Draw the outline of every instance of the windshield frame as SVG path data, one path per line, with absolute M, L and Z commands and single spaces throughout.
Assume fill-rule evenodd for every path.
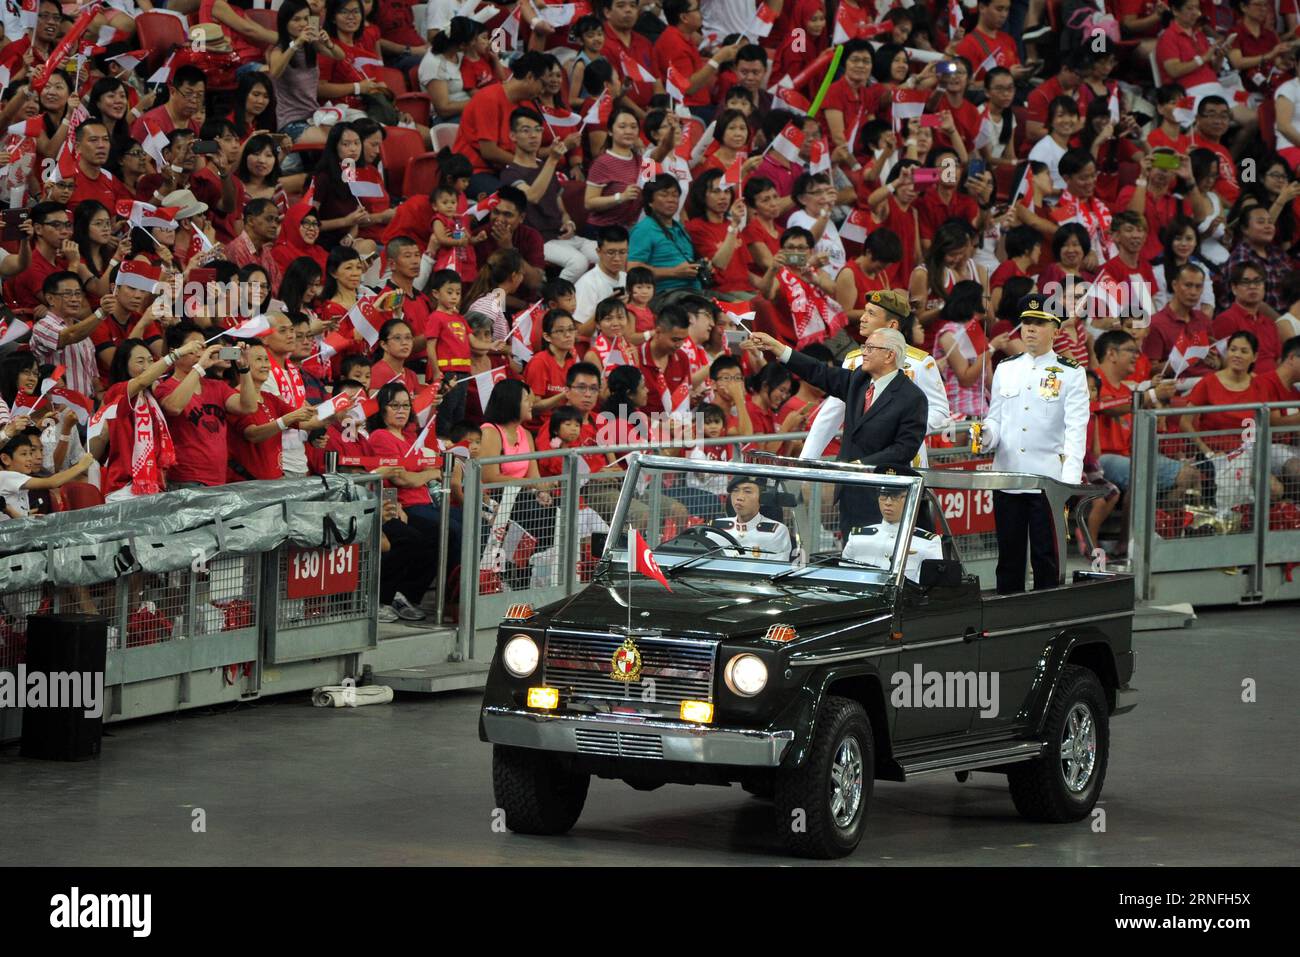
M 618 533 L 626 528 L 628 509 L 643 471 L 682 472 L 729 475 L 741 473 L 793 482 L 816 482 L 826 485 L 836 482 L 877 487 L 883 485 L 902 487 L 908 491 L 907 503 L 900 523 L 907 532 L 896 537 L 890 570 L 880 569 L 873 575 L 872 570 L 850 565 L 827 564 L 783 580 L 783 584 L 810 584 L 843 583 L 843 573 L 853 574 L 857 583 L 866 583 L 861 576 L 872 575 L 870 582 L 903 587 L 907 554 L 922 499 L 922 481 L 921 477 L 877 473 L 869 467 L 844 463 L 839 467 L 801 467 L 779 464 L 713 461 L 634 453 L 628 458 L 627 471 L 610 524 L 611 531 L 601 557 L 602 564 L 629 566 L 627 548 L 614 545 Z M 721 554 L 692 567 L 717 571 L 730 571 L 744 574 L 761 573 L 765 578 L 776 573 L 770 570 L 776 563 L 769 560 Z M 656 545 L 655 560 L 665 571 L 679 563 L 697 557 L 699 553 L 663 553 L 662 560 Z M 802 539 L 808 530 L 798 529 Z

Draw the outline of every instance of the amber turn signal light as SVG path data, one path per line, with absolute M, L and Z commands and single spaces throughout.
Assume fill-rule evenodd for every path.
M 528 690 L 527 703 L 528 707 L 543 710 L 553 710 L 558 707 L 559 697 L 558 689 L 545 687 L 533 687 Z
M 680 716 L 681 720 L 693 723 L 707 724 L 712 722 L 714 707 L 712 703 L 692 700 L 682 700 L 680 706 Z

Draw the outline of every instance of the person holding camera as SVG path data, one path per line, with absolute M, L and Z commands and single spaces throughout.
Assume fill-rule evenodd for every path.
M 728 300 L 748 300 L 756 296 L 749 251 L 741 236 L 746 217 L 745 203 L 737 198 L 734 187 L 723 187 L 723 171 L 714 169 L 704 172 L 694 181 L 688 193 L 685 210 L 689 217 L 685 228 L 696 250 L 707 259 L 715 278 L 713 293 L 716 298 Z
M 166 346 L 176 357 L 171 374 L 154 386 L 154 395 L 161 407 L 177 453 L 175 464 L 168 473 L 168 489 L 224 485 L 227 477 L 227 424 L 230 417 L 253 414 L 258 408 L 258 392 L 245 356 L 247 345 L 205 344 L 203 332 L 189 321 L 183 321 L 167 329 Z M 238 391 L 228 383 L 226 373 L 233 366 L 238 377 Z M 183 351 L 188 345 L 195 351 Z
M 654 277 L 657 293 L 683 289 L 699 290 L 712 284 L 712 271 L 706 260 L 699 260 L 690 236 L 676 219 L 681 191 L 680 185 L 674 177 L 662 173 L 644 186 L 643 203 L 646 214 L 631 230 L 629 238 L 628 268 L 643 266 L 649 269 Z

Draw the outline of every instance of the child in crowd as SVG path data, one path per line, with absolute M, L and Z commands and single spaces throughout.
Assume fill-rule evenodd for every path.
M 53 510 L 52 497 L 45 493 L 59 488 L 78 479 L 88 470 L 94 459 L 88 452 L 73 466 L 49 477 L 40 477 L 43 454 L 39 428 L 29 427 L 16 434 L 0 448 L 0 497 L 3 501 L 3 516 L 9 520 L 48 514 Z
M 635 325 L 627 330 L 628 341 L 634 345 L 639 345 L 653 330 L 655 323 L 655 316 L 648 306 L 655 293 L 654 277 L 649 268 L 644 266 L 636 266 L 627 271 L 625 280 L 627 288 L 626 308 Z
M 687 473 L 686 487 L 679 490 L 675 496 L 685 504 L 692 514 L 709 521 L 722 515 L 726 490 L 727 476 L 721 474 Z M 718 439 L 726 436 L 727 416 L 721 407 L 712 403 L 703 403 L 697 413 L 702 426 L 703 437 L 707 439 Z M 700 461 L 734 461 L 736 457 L 736 445 L 714 442 L 698 445 L 689 451 L 688 458 Z
M 434 261 L 434 268 L 440 270 L 454 270 L 465 283 L 471 283 L 478 273 L 478 265 L 472 246 L 486 237 L 486 231 L 471 232 L 468 217 L 459 211 L 463 208 L 460 194 L 450 186 L 441 185 L 434 189 L 433 197 L 434 213 L 433 230 L 428 250 Z
M 628 319 L 626 307 L 619 297 L 611 296 L 597 304 L 594 315 L 598 331 L 591 341 L 590 349 L 585 353 L 584 360 L 602 370 L 602 380 L 607 370 L 623 364 L 635 364 L 637 360 L 636 352 L 625 336 Z
M 601 51 L 606 41 L 606 35 L 601 20 L 593 15 L 586 15 L 579 18 L 572 26 L 570 36 L 579 44 L 579 50 L 570 67 L 569 90 L 569 101 L 578 104 L 583 98 L 584 78 L 587 66 L 601 58 Z
M 468 328 L 459 312 L 462 295 L 462 277 L 453 269 L 439 269 L 431 276 L 428 287 L 436 308 L 430 312 L 426 328 L 426 349 L 429 370 L 438 370 L 431 373 L 430 381 L 443 376 L 460 377 L 468 372 L 470 361 Z

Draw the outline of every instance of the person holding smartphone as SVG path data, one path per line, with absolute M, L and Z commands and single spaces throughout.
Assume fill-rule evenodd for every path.
M 247 345 L 237 346 L 240 356 L 233 364 L 239 389 L 231 386 L 225 377 L 233 362 L 220 358 L 224 346 L 216 343 L 204 346 L 204 333 L 187 320 L 167 329 L 166 345 L 178 355 L 170 374 L 155 385 L 154 394 L 162 409 L 177 453 L 175 464 L 168 473 L 168 489 L 225 485 L 228 459 L 227 432 L 228 421 L 235 416 L 252 414 L 258 407 L 258 394 L 245 355 Z M 181 351 L 192 343 L 196 344 L 195 351 Z

